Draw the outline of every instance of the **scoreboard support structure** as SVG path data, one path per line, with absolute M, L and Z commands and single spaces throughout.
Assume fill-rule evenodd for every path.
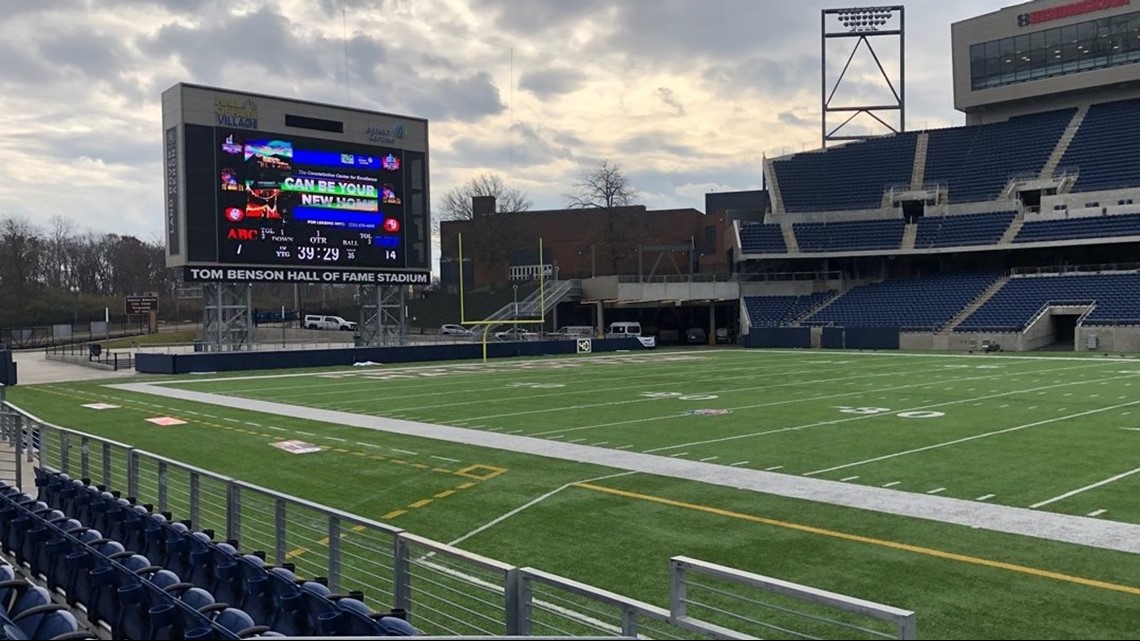
M 405 344 L 407 340 L 407 310 L 405 297 L 406 287 L 398 285 L 360 285 L 356 296 L 359 306 L 356 345 L 362 347 L 396 346 Z
M 202 288 L 203 312 L 203 336 L 202 349 L 215 352 L 253 350 L 255 343 L 255 330 L 252 300 L 252 285 L 248 283 L 203 283 Z

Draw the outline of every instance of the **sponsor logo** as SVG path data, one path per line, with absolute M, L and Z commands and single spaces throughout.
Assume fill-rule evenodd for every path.
M 1027 27 L 1057 20 L 1131 5 L 1129 0 L 1082 0 L 1082 1 L 1050 8 L 1043 9 L 1018 15 L 1017 20 L 1019 27 Z
M 231 98 L 215 97 L 215 106 L 216 126 L 249 129 L 258 129 L 258 110 L 257 103 L 251 98 Z
M 390 144 L 404 139 L 406 135 L 406 130 L 403 124 L 397 123 L 389 126 L 370 125 L 365 132 L 369 141 Z

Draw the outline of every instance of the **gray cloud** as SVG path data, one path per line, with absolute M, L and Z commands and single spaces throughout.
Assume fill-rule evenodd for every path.
M 551 32 L 564 33 L 569 25 L 598 19 L 602 10 L 609 8 L 613 4 L 604 0 L 561 0 L 553 2 L 520 2 L 513 0 L 471 0 L 469 4 L 474 13 L 483 15 L 490 14 L 496 26 L 508 32 L 533 35 Z
M 540 99 L 543 100 L 576 91 L 584 82 L 588 76 L 580 70 L 565 68 L 549 68 L 524 72 L 521 76 L 518 83 L 520 89 L 530 92 Z
M 797 127 L 804 126 L 814 125 L 818 122 L 808 119 L 802 118 L 789 111 L 779 113 L 777 120 L 781 123 Z
M 672 109 L 675 115 L 680 116 L 685 115 L 685 108 L 672 89 L 665 87 L 660 87 L 656 89 L 656 94 L 661 101 Z

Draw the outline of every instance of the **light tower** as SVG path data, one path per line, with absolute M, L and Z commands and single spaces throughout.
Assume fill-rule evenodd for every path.
M 905 130 L 905 65 L 904 6 L 891 6 L 827 9 L 821 10 L 821 94 L 822 146 L 827 147 L 829 142 L 861 140 L 878 135 L 897 133 Z M 880 104 L 834 104 L 837 91 L 844 82 L 855 56 L 864 45 L 872 58 L 885 85 L 894 99 Z M 831 83 L 827 64 L 829 43 L 847 43 L 852 38 L 854 42 L 842 71 Z M 885 38 L 897 40 L 898 52 L 898 73 L 889 73 L 875 49 L 872 39 L 878 42 Z M 863 113 L 883 127 L 882 133 L 855 135 L 843 133 L 844 128 Z M 847 113 L 846 119 L 832 129 L 827 116 L 832 113 Z

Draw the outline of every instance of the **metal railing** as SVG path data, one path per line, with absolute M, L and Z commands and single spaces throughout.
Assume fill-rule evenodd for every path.
M 191 466 L 120 443 L 47 423 L 0 399 L 0 436 L 10 444 L 22 445 L 28 463 L 81 478 L 173 514 L 175 519 L 188 518 L 196 530 L 211 530 L 248 551 L 262 550 L 271 564 L 294 563 L 298 576 L 324 576 L 333 592 L 362 591 L 373 610 L 405 609 L 410 622 L 425 634 L 439 636 L 595 636 L 676 639 L 753 639 L 751 629 L 782 627 L 780 620 L 763 621 L 751 599 L 719 602 L 710 610 L 711 601 L 699 598 L 695 576 L 710 576 L 728 584 L 731 595 L 756 587 L 796 585 L 682 557 L 672 559 L 670 609 L 664 608 L 532 568 L 520 568 L 406 532 L 399 528 Z M 802 600 L 843 610 L 862 603 L 871 613 L 909 615 L 907 627 L 900 624 L 900 638 L 913 638 L 913 614 L 797 585 Z M 852 627 L 838 626 L 839 638 L 851 638 Z
M 675 623 L 684 627 L 694 615 L 700 616 L 702 629 L 714 628 L 725 638 L 750 638 L 744 635 L 767 638 L 917 639 L 916 616 L 914 612 L 756 574 L 749 573 L 686 557 L 675 557 L 671 560 L 670 583 L 670 612 Z M 770 614 L 765 619 L 757 615 L 763 612 Z
M 117 371 L 134 368 L 133 352 L 127 351 L 114 351 L 105 349 L 98 343 L 73 344 L 57 345 L 45 347 L 45 356 L 47 360 L 53 360 Z

